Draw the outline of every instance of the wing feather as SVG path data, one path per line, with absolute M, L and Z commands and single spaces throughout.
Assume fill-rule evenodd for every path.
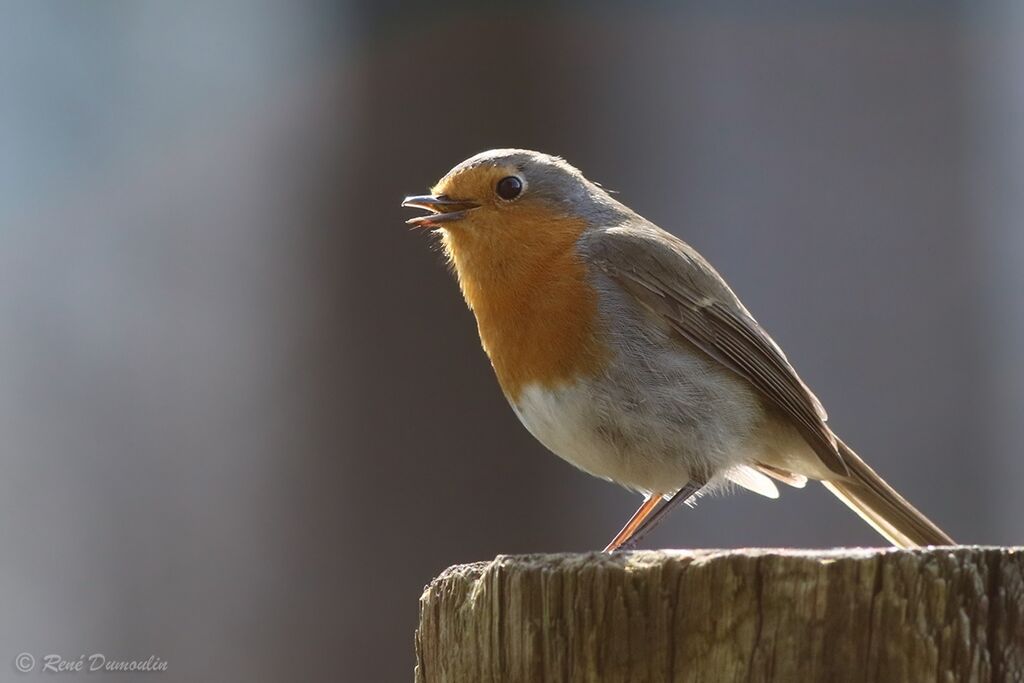
M 648 223 L 625 228 L 614 228 L 600 232 L 591 244 L 595 263 L 640 304 L 663 319 L 680 337 L 747 381 L 791 420 L 829 468 L 840 474 L 847 474 L 848 470 L 840 455 L 834 435 L 825 423 L 827 416 L 820 402 L 799 377 L 781 350 L 743 306 L 714 269 L 692 247 Z

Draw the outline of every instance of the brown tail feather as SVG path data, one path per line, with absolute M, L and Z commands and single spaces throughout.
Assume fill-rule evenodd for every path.
M 890 486 L 846 445 L 839 440 L 840 454 L 850 473 L 848 478 L 822 482 L 829 490 L 852 509 L 889 541 L 898 546 L 908 548 L 930 545 L 954 545 L 954 541 L 908 502 Z

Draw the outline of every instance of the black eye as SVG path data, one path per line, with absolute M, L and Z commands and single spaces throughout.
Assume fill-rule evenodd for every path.
M 496 192 L 498 196 L 505 200 L 512 200 L 519 196 L 522 191 L 523 187 L 522 181 L 518 177 L 512 176 L 507 176 L 498 181 L 496 188 Z

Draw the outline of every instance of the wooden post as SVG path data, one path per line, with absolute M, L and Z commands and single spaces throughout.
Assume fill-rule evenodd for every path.
M 432 582 L 422 595 L 416 643 L 418 683 L 590 681 L 805 682 L 1024 681 L 1024 548 L 955 547 L 915 551 L 860 549 L 821 551 L 753 550 L 719 551 L 656 551 L 613 554 L 500 556 L 495 561 L 451 567 Z

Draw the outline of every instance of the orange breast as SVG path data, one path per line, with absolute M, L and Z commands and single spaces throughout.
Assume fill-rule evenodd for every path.
M 503 391 L 515 403 L 525 386 L 536 384 L 551 388 L 600 371 L 607 354 L 596 336 L 598 321 L 596 293 L 587 281 L 585 267 L 576 254 L 575 244 L 584 227 L 583 221 L 545 216 L 530 221 L 519 215 L 515 225 L 488 226 L 488 230 L 449 231 L 445 236 L 445 244 L 455 266 L 465 298 L 475 314 L 483 347 L 489 356 Z

